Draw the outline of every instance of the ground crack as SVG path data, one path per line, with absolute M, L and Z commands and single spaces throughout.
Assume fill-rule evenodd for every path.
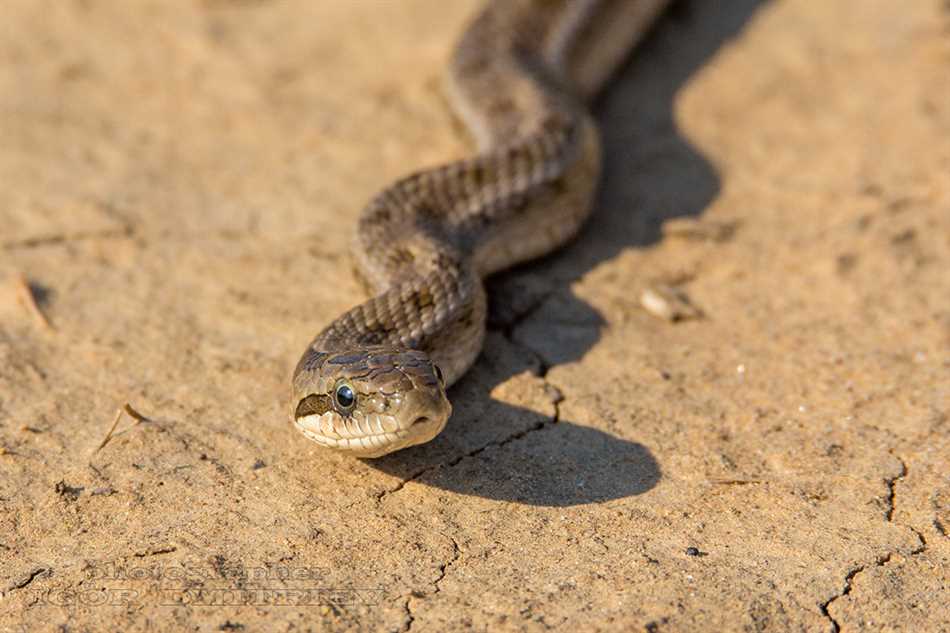
M 886 506 L 885 517 L 888 522 L 893 522 L 893 517 L 895 510 L 896 484 L 908 474 L 908 469 L 906 463 L 902 458 L 895 456 L 901 466 L 901 470 L 896 476 L 888 478 L 884 480 L 888 490 L 888 493 L 885 499 Z
M 376 495 L 377 502 L 381 502 L 384 498 L 401 490 L 409 483 L 416 481 L 428 473 L 444 468 L 452 468 L 466 459 L 474 457 L 491 448 L 499 448 L 558 422 L 559 418 L 559 407 L 557 402 L 554 402 L 555 413 L 550 419 L 541 421 L 526 429 L 514 433 L 499 441 L 493 441 L 463 454 L 451 460 L 421 469 L 398 483 L 395 487 L 382 491 Z
M 908 474 L 909 470 L 904 459 L 895 455 L 901 466 L 900 472 L 895 476 L 884 480 L 888 489 L 888 493 L 885 499 L 886 503 L 885 517 L 888 523 L 894 523 L 909 530 L 914 533 L 919 543 L 917 547 L 909 553 L 910 557 L 926 551 L 928 545 L 925 537 L 920 531 L 911 526 L 898 523 L 894 521 L 894 515 L 896 507 L 896 489 L 897 483 L 905 478 Z
M 447 573 L 448 568 L 460 559 L 461 551 L 457 542 L 453 537 L 449 536 L 453 546 L 453 553 L 451 559 L 439 566 L 439 575 L 433 582 L 434 588 L 433 595 L 440 593 L 441 589 L 440 585 Z
M 537 358 L 539 365 L 539 372 L 538 377 L 542 379 L 545 391 L 549 394 L 550 400 L 554 408 L 554 413 L 549 419 L 540 421 L 530 427 L 514 433 L 498 441 L 492 441 L 450 460 L 420 469 L 401 481 L 395 487 L 376 493 L 376 500 L 379 504 L 388 496 L 398 492 L 411 482 L 416 481 L 430 472 L 443 468 L 452 468 L 466 459 L 474 457 L 484 452 L 490 448 L 498 448 L 503 447 L 530 434 L 544 429 L 560 421 L 560 404 L 564 399 L 560 390 L 555 386 L 546 380 L 548 365 L 538 353 L 526 346 L 512 340 L 506 333 L 505 338 L 513 345 L 523 348 Z
M 512 442 L 521 439 L 530 434 L 541 430 L 559 421 L 559 412 L 558 403 L 554 404 L 555 410 L 554 415 L 548 420 L 544 420 L 537 423 L 526 429 L 517 432 L 499 441 L 490 442 L 478 448 L 464 454 L 444 464 L 444 467 L 449 468 L 454 467 L 466 459 L 477 456 L 490 448 L 496 448 L 503 447 Z
M 406 619 L 404 625 L 402 629 L 403 632 L 407 632 L 411 630 L 415 620 L 415 618 L 410 605 L 410 600 L 411 602 L 413 596 L 411 595 L 406 598 L 403 608 L 406 615 Z
M 454 537 L 445 534 L 452 543 L 453 551 L 451 558 L 440 565 L 438 575 L 432 582 L 434 589 L 429 595 L 433 596 L 441 592 L 441 583 L 446 576 L 449 567 L 458 561 L 461 555 L 460 547 Z M 406 599 L 403 608 L 406 614 L 406 621 L 403 627 L 403 631 L 407 632 L 411 630 L 415 620 L 411 602 L 415 598 L 422 598 L 428 594 L 417 592 L 412 592 Z
M 821 604 L 821 613 L 831 622 L 833 631 L 837 633 L 841 630 L 840 624 L 830 613 L 830 607 L 835 601 L 848 595 L 852 592 L 854 580 L 859 574 L 871 567 L 882 567 L 890 561 L 896 551 L 886 553 L 876 559 L 872 565 L 862 565 L 849 571 L 846 576 L 843 590 Z M 896 505 L 896 484 L 908 475 L 908 468 L 905 461 L 900 456 L 895 456 L 901 467 L 900 471 L 897 475 L 883 479 L 888 491 L 885 497 L 885 518 L 888 523 L 895 523 L 894 516 Z M 899 524 L 914 533 L 919 542 L 918 546 L 908 553 L 909 556 L 915 556 L 927 550 L 927 541 L 921 532 L 912 527 Z
M 441 466 L 441 464 L 437 464 L 419 470 L 399 482 L 395 487 L 381 491 L 376 496 L 377 503 L 381 503 L 384 498 L 401 490 L 409 483 L 417 480 L 427 473 L 437 469 Z
M 867 569 L 869 565 L 862 565 L 849 571 L 845 578 L 845 585 L 842 591 L 821 604 L 821 613 L 831 622 L 834 633 L 838 633 L 841 629 L 839 622 L 830 614 L 830 607 L 832 603 L 850 594 L 853 588 L 853 581 L 856 576 Z M 883 556 L 876 559 L 874 566 L 882 566 L 891 560 L 892 553 L 888 553 Z
M 23 589 L 29 585 L 39 576 L 49 573 L 51 570 L 45 567 L 36 567 L 19 579 L 12 582 L 0 595 L 3 595 L 19 589 Z

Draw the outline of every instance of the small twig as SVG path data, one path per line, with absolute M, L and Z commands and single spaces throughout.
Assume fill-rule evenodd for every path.
M 752 479 L 711 479 L 707 481 L 712 484 L 725 485 L 752 485 L 766 483 L 764 480 Z
M 148 422 L 150 420 L 131 407 L 130 403 L 125 403 L 122 407 L 117 410 L 115 418 L 108 432 L 100 444 L 92 454 L 98 453 L 111 440 L 121 418 L 123 413 L 127 414 L 136 421 L 130 429 L 142 422 Z
M 123 411 L 138 422 L 149 422 L 152 421 L 131 407 L 130 403 L 125 403 L 122 408 L 122 412 Z
M 104 438 L 100 444 L 94 452 L 94 454 L 100 450 L 108 443 L 112 436 L 117 426 L 124 410 L 118 409 L 114 420 L 109 430 Z
M 19 300 L 24 306 L 42 326 L 46 330 L 53 331 L 54 329 L 52 325 L 46 316 L 39 307 L 35 296 L 27 280 L 24 275 L 20 274 L 14 278 L 14 282 Z

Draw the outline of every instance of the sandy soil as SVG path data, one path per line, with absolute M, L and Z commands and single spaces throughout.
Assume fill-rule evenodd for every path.
M 350 273 L 346 245 L 363 202 L 391 179 L 468 151 L 440 96 L 439 69 L 474 4 L 470 1 L 339 2 L 220 0 L 12 0 L 4 3 L 0 41 L 0 631 L 218 630 L 756 630 L 950 630 L 950 7 L 943 0 L 790 0 L 681 3 L 662 23 L 598 106 L 607 147 L 605 184 L 595 217 L 579 240 L 555 256 L 492 280 L 492 328 L 484 356 L 451 394 L 457 411 L 443 435 L 429 445 L 370 463 L 323 452 L 292 429 L 286 410 L 289 372 L 312 334 L 363 295 Z M 670 323 L 643 310 L 640 292 L 659 283 L 684 292 L 704 316 Z M 98 451 L 118 408 L 128 401 L 147 421 L 124 415 L 113 438 Z

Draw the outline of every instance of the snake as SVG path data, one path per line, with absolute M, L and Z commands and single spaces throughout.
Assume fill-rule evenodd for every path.
M 352 253 L 358 278 L 365 284 L 370 298 L 331 321 L 309 344 L 293 371 L 291 409 L 294 425 L 304 436 L 320 445 L 359 458 L 374 458 L 432 440 L 444 429 L 453 409 L 446 392 L 471 366 L 481 352 L 486 333 L 487 303 L 485 277 L 556 250 L 576 235 L 591 213 L 601 171 L 601 134 L 587 106 L 662 12 L 669 0 L 490 0 L 470 21 L 450 55 L 443 89 L 455 114 L 474 141 L 472 154 L 460 160 L 410 174 L 387 186 L 370 200 L 358 218 Z

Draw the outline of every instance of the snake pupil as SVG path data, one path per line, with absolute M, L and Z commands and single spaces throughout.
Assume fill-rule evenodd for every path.
M 444 385 L 445 382 L 443 374 L 440 368 L 436 365 L 434 365 L 434 367 L 435 371 L 438 381 Z
M 342 408 L 347 409 L 354 405 L 355 399 L 355 395 L 351 387 L 345 384 L 339 386 L 336 391 L 336 398 L 338 405 Z

